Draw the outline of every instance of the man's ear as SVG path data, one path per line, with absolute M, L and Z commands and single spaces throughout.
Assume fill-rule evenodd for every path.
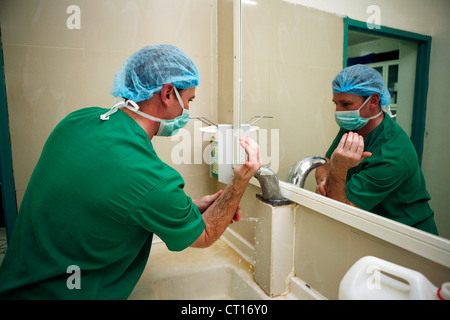
M 173 84 L 170 83 L 168 84 L 163 85 L 163 87 L 160 93 L 162 102 L 166 107 L 168 106 L 170 98 L 174 91 L 174 87 Z
M 374 108 L 379 106 L 380 102 L 380 98 L 378 93 L 374 93 L 370 99 L 369 101 L 371 109 L 372 107 Z

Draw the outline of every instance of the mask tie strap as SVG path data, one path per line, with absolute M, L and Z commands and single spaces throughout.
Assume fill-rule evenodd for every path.
M 131 100 L 127 100 L 125 104 L 125 107 L 135 113 L 143 117 L 156 122 L 160 122 L 163 120 L 158 118 L 157 118 L 143 112 L 139 110 L 139 106 L 133 101 Z M 131 103 L 131 107 L 130 105 Z
M 125 101 L 122 97 L 118 97 L 116 101 L 119 100 L 119 102 L 115 104 L 112 108 L 105 113 L 101 115 L 100 114 L 100 119 L 104 121 L 109 120 L 109 116 L 115 113 L 120 107 L 124 107 L 125 105 Z
M 184 105 L 184 104 L 178 91 L 176 87 L 174 87 L 174 89 L 177 99 L 180 104 L 183 110 L 184 108 L 185 110 Z
M 386 112 L 391 118 L 395 118 L 396 116 L 397 115 L 393 115 L 391 111 L 390 106 L 383 106 L 381 107 L 382 111 Z
M 367 118 L 362 118 L 365 119 L 370 120 L 374 119 L 378 117 L 382 114 L 383 111 L 380 111 L 377 115 Z

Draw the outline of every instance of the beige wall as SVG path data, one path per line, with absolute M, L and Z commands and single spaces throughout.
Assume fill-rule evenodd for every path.
M 111 107 L 114 101 L 110 91 L 114 75 L 128 56 L 143 46 L 164 43 L 170 43 L 182 48 L 195 62 L 200 70 L 201 84 L 197 89 L 195 103 L 190 112 L 194 115 L 202 115 L 217 122 L 217 31 L 217 3 L 213 0 L 121 0 L 104 1 L 76 0 L 65 1 L 59 0 L 36 1 L 1 0 L 0 5 L 0 14 L 13 160 L 14 173 L 18 203 L 20 203 L 30 177 L 47 137 L 59 121 L 72 111 L 91 106 Z M 182 164 L 173 166 L 185 177 L 187 193 L 194 198 L 211 192 L 211 182 L 206 164 Z M 166 138 L 154 138 L 153 143 L 158 154 L 166 163 L 171 163 L 171 149 L 177 142 Z M 70 30 L 66 23 L 72 14 L 66 12 L 70 4 L 80 7 L 81 29 Z M 193 134 L 193 122 L 186 127 Z

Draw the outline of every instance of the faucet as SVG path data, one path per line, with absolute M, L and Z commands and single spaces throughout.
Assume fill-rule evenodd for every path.
M 293 184 L 301 188 L 303 188 L 307 177 L 310 172 L 314 169 L 323 165 L 328 161 L 324 158 L 317 156 L 311 156 L 303 159 L 295 163 L 290 169 L 287 177 L 286 182 Z
M 280 191 L 279 181 L 275 173 L 267 166 L 262 166 L 257 172 L 254 176 L 259 182 L 262 190 L 263 197 L 267 199 L 276 200 L 280 200 L 284 198 L 281 195 L 281 189 Z
M 268 203 L 273 206 L 278 206 L 287 205 L 293 203 L 288 199 L 284 198 L 281 194 L 281 192 L 279 184 L 279 180 L 274 171 L 270 167 L 266 166 L 262 166 L 257 172 L 254 176 L 259 182 L 262 190 L 262 194 L 257 194 L 256 197 L 264 202 Z

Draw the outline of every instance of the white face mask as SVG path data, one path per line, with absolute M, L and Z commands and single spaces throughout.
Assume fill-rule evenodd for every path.
M 154 117 L 139 110 L 139 107 L 134 101 L 130 100 L 125 101 L 124 99 L 115 105 L 106 113 L 101 115 L 100 118 L 102 120 L 108 120 L 110 115 L 116 112 L 118 108 L 125 107 L 139 115 L 148 119 L 156 122 L 160 122 L 159 128 L 156 134 L 158 136 L 170 136 L 174 135 L 182 128 L 186 125 L 189 119 L 189 111 L 184 108 L 184 104 L 178 91 L 174 86 L 174 90 L 178 101 L 183 111 L 182 115 L 179 116 L 173 119 L 162 119 Z
M 357 110 L 343 111 L 335 111 L 335 119 L 338 125 L 342 128 L 349 131 L 356 130 L 360 129 L 367 124 L 369 120 L 376 118 L 383 113 L 381 110 L 379 114 L 369 118 L 362 118 L 360 115 L 360 109 L 369 101 L 372 96 L 369 96 L 361 106 Z

